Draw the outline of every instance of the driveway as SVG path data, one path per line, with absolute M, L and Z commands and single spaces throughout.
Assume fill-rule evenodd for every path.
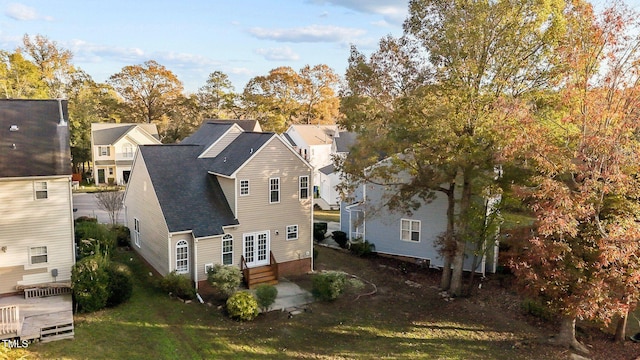
M 74 219 L 83 216 L 85 216 L 97 218 L 99 223 L 110 223 L 109 213 L 99 208 L 96 198 L 94 193 L 73 193 L 73 197 Z M 124 208 L 118 213 L 117 223 L 124 224 Z

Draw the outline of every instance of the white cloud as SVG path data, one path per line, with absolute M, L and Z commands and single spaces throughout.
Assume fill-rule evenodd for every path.
M 275 29 L 255 28 L 249 29 L 249 33 L 255 37 L 261 39 L 265 39 L 282 42 L 340 42 L 349 41 L 355 37 L 363 35 L 365 31 L 360 29 L 339 27 L 335 26 L 312 25 L 305 27 L 282 29 Z
M 294 52 L 293 50 L 288 47 L 281 47 L 277 48 L 270 48 L 266 49 L 264 48 L 256 49 L 255 52 L 260 55 L 262 55 L 266 59 L 272 61 L 295 61 L 299 59 L 299 55 Z
M 49 16 L 42 16 L 38 14 L 35 8 L 27 6 L 22 4 L 16 3 L 11 3 L 6 7 L 5 11 L 5 15 L 15 20 L 23 21 L 40 20 L 52 21 L 54 19 Z
M 318 4 L 318 5 L 329 4 L 336 6 L 340 6 L 357 12 L 382 15 L 386 21 L 396 24 L 401 24 L 406 18 L 408 11 L 408 0 L 369 0 L 365 1 L 359 0 L 307 0 L 311 3 Z

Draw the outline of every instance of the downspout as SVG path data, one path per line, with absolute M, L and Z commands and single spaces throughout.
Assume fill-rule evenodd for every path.
M 193 254 L 194 259 L 193 264 L 194 262 L 193 272 L 194 276 L 193 274 L 195 285 L 196 292 L 198 289 L 198 267 L 197 258 L 198 260 L 197 252 L 197 248 L 198 240 L 192 233 L 194 248 Z
M 313 198 L 313 194 L 308 194 L 310 198 L 309 203 L 311 215 L 311 222 L 310 227 L 311 231 L 310 237 L 311 270 L 312 272 L 314 268 L 314 238 L 313 240 L 314 234 L 314 217 L 313 202 L 314 202 Z M 314 181 L 313 176 L 313 171 L 310 171 L 309 184 L 307 185 L 311 187 L 311 189 L 312 189 Z

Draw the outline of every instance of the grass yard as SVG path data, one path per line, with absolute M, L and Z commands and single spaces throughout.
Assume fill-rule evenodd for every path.
M 519 301 L 512 293 L 499 287 L 497 280 L 489 280 L 471 298 L 446 301 L 437 292 L 437 273 L 383 258 L 361 259 L 342 251 L 319 246 L 316 270 L 342 270 L 376 284 L 377 294 L 357 298 L 357 294 L 368 293 L 374 288 L 370 285 L 356 291 L 351 289 L 335 302 L 311 304 L 307 312 L 289 318 L 288 313 L 278 311 L 260 315 L 255 321 L 244 323 L 230 320 L 216 304 L 209 306 L 195 302 L 187 304 L 170 298 L 156 289 L 148 270 L 133 252 L 117 251 L 117 258 L 131 267 L 136 278 L 133 296 L 129 302 L 118 307 L 86 315 L 76 315 L 76 339 L 42 344 L 32 344 L 25 350 L 0 350 L 0 358 L 51 359 L 383 359 L 566 359 L 569 352 L 536 341 L 549 333 L 548 326 L 521 314 Z M 308 289 L 311 285 L 311 276 L 306 275 L 291 279 Z M 613 343 L 595 343 L 595 348 Z M 640 347 L 630 348 L 640 354 Z
M 314 221 L 329 222 L 329 221 L 336 222 L 340 222 L 340 211 L 338 210 L 318 210 L 314 209 L 313 211 L 314 215 Z

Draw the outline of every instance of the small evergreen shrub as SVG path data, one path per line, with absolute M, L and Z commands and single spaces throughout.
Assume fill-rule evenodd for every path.
M 337 230 L 339 231 L 334 231 L 332 232 L 333 238 L 336 242 L 342 248 L 346 248 L 348 240 L 347 235 L 345 232 L 341 231 Z
M 189 300 L 195 298 L 195 290 L 191 280 L 187 277 L 179 274 L 175 271 L 173 271 L 160 280 L 160 286 L 162 290 L 173 295 L 182 299 Z
M 373 253 L 375 252 L 375 245 L 365 240 L 364 242 L 354 242 L 350 244 L 349 250 L 354 254 L 361 257 L 365 257 L 369 256 Z
M 115 263 L 111 263 L 106 269 L 109 277 L 109 281 L 108 285 L 109 295 L 106 305 L 108 307 L 113 307 L 125 302 L 131 298 L 133 289 L 133 282 L 131 273 L 125 265 Z
M 232 266 L 225 266 L 217 263 L 208 273 L 207 278 L 212 287 L 218 291 L 225 298 L 227 298 L 237 291 L 242 281 L 242 273 L 238 267 Z
M 106 306 L 109 295 L 109 275 L 106 269 L 108 266 L 108 260 L 100 255 L 94 255 L 83 258 L 73 266 L 71 275 L 73 298 L 79 312 L 93 312 L 101 309 Z
M 131 239 L 130 232 L 129 228 L 123 225 L 119 225 L 117 224 L 111 226 L 112 231 L 115 233 L 117 246 L 123 247 L 128 246 L 130 245 Z
M 259 305 L 263 312 L 267 311 L 275 301 L 277 297 L 278 291 L 276 287 L 272 285 L 266 284 L 260 284 L 256 289 L 256 293 L 257 301 Z
M 230 317 L 243 321 L 250 321 L 254 319 L 259 314 L 258 307 L 258 303 L 255 297 L 251 293 L 244 291 L 240 291 L 230 296 L 226 303 L 227 311 Z
M 329 271 L 321 273 L 315 275 L 312 280 L 312 293 L 315 298 L 321 301 L 332 301 L 338 298 L 340 294 L 344 291 L 347 282 L 347 278 L 345 272 L 333 271 Z
M 313 235 L 315 240 L 319 242 L 323 241 L 325 238 L 328 226 L 326 222 L 320 222 L 318 223 L 314 223 Z
M 83 222 L 88 222 L 97 223 L 97 218 L 85 216 L 81 216 L 74 220 L 76 225 Z

